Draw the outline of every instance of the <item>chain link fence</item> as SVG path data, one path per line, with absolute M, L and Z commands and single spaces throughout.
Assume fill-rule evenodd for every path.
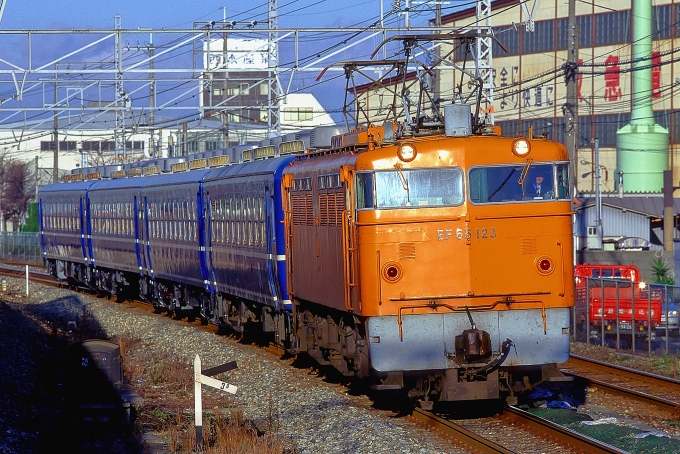
M 43 263 L 39 237 L 37 232 L 0 232 L 0 260 L 6 263 L 15 263 L 41 266 Z

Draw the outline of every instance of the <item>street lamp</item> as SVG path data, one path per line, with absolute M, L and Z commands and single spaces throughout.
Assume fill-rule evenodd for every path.
M 601 171 L 603 166 L 600 166 L 599 161 L 599 139 L 595 138 L 594 141 L 594 161 L 593 171 L 582 174 L 582 178 L 585 178 L 594 173 L 595 181 L 596 217 L 595 222 L 595 226 L 597 238 L 597 241 L 595 249 L 602 249 L 603 238 L 602 219 L 601 185 Z M 580 164 L 585 165 L 593 163 L 581 159 Z

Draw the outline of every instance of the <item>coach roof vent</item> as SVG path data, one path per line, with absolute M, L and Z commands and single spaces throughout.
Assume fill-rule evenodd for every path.
M 310 144 L 310 148 L 331 148 L 333 136 L 340 135 L 349 132 L 345 126 L 333 125 L 331 126 L 322 126 L 315 128 L 311 131 Z
M 190 161 L 189 164 L 189 169 L 193 170 L 198 169 L 202 169 L 207 167 L 207 163 L 208 163 L 207 159 L 203 158 L 199 158 L 201 159 L 195 159 Z
M 274 157 L 276 153 L 276 147 L 273 145 L 268 145 L 266 146 L 261 146 L 254 149 L 255 159 L 262 159 Z
M 144 168 L 144 174 L 145 176 L 150 175 L 156 175 L 161 173 L 161 170 L 159 165 L 151 165 Z
M 229 157 L 226 155 L 221 155 L 219 156 L 214 156 L 209 159 L 209 167 L 215 167 L 224 166 L 229 164 Z
M 450 137 L 466 137 L 472 135 L 472 123 L 471 106 L 467 104 L 446 104 L 444 108 L 445 136 Z
M 279 146 L 279 152 L 281 156 L 304 152 L 305 148 L 304 142 L 301 140 L 294 140 L 287 142 L 282 142 Z
M 172 173 L 175 173 L 187 171 L 189 168 L 189 163 L 185 161 L 183 162 L 179 162 L 174 164 L 173 163 L 171 167 L 172 169 Z
M 172 172 L 172 168 L 173 164 L 184 162 L 187 160 L 183 157 L 170 157 L 168 158 L 162 158 L 157 160 L 156 163 L 161 167 L 161 172 L 166 173 Z

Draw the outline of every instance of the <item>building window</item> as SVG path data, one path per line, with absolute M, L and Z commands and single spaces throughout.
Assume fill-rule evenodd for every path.
M 116 145 L 114 141 L 103 141 L 105 142 L 101 142 L 101 151 L 115 151 L 116 149 Z
M 58 141 L 59 151 L 75 151 L 77 148 L 77 141 Z M 55 141 L 41 141 L 41 151 L 55 151 Z
M 535 22 L 535 32 L 529 32 L 523 31 L 522 40 L 522 50 L 523 54 L 528 54 L 551 51 L 554 50 L 554 21 L 542 21 L 538 22 Z
M 577 17 L 577 22 L 579 29 L 579 48 L 592 47 L 592 16 L 588 15 L 589 16 L 581 16 Z
M 624 10 L 610 13 L 600 14 L 595 16 L 595 46 L 600 46 L 624 43 L 630 42 L 630 10 Z
M 83 141 L 82 143 L 82 147 L 83 151 L 100 151 L 100 142 L 98 141 Z
M 310 107 L 303 107 L 299 108 L 284 108 L 283 111 L 284 121 L 309 121 L 313 120 L 313 109 Z

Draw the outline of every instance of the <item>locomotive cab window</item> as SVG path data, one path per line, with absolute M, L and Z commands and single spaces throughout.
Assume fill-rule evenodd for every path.
M 569 200 L 568 184 L 569 180 L 568 171 L 569 167 L 568 163 L 535 163 L 533 164 L 474 167 L 469 172 L 469 197 L 472 203 L 480 204 L 493 203 L 505 203 L 564 200 Z
M 398 169 L 385 171 L 365 172 L 357 173 L 357 209 L 384 209 L 407 208 L 453 206 L 457 206 L 463 204 L 463 171 L 459 168 L 451 168 L 423 169 Z

